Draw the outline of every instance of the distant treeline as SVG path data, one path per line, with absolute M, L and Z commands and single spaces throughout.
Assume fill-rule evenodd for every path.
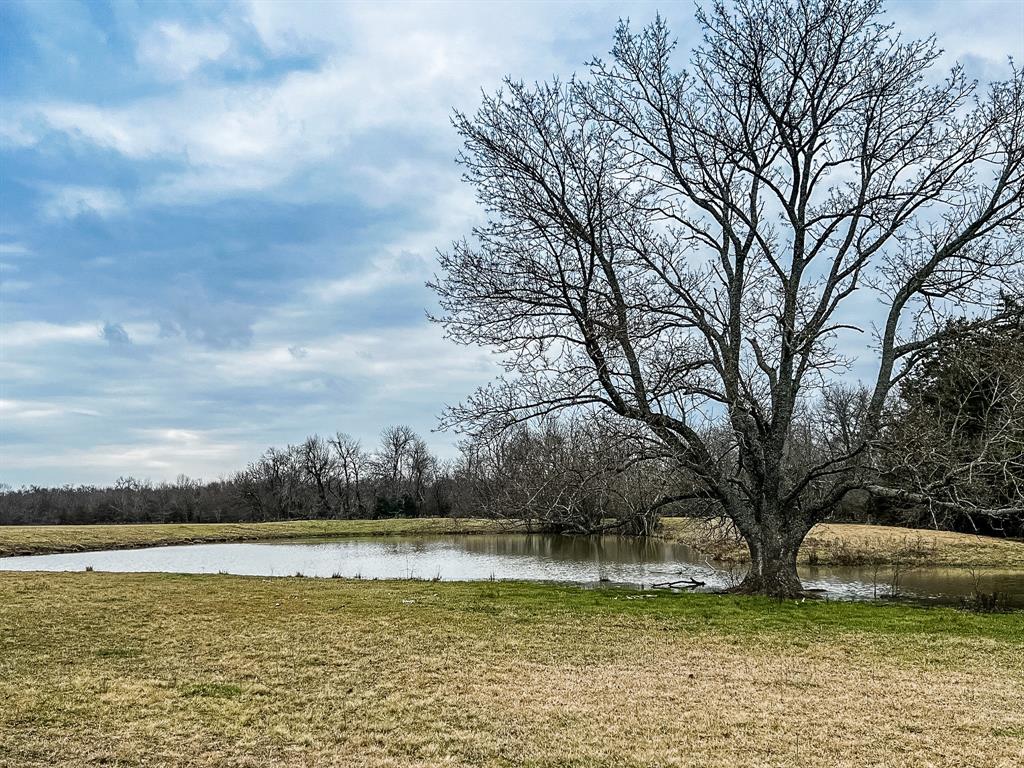
M 640 447 L 602 433 L 600 425 L 586 426 L 584 420 L 566 420 L 509 430 L 498 438 L 465 440 L 456 459 L 442 460 L 432 453 L 423 439 L 406 425 L 385 428 L 375 449 L 367 451 L 359 441 L 341 432 L 331 437 L 313 435 L 300 444 L 268 449 L 260 458 L 228 478 L 207 482 L 181 476 L 173 482 L 154 483 L 124 476 L 112 486 L 21 487 L 0 492 L 0 524 L 90 524 L 95 523 L 268 521 L 307 518 L 375 518 L 437 516 L 489 516 L 531 521 L 544 530 L 587 532 L 609 526 L 639 532 L 647 531 L 666 503 L 665 490 L 676 476 L 657 461 L 629 462 Z
M 0 494 L 0 524 L 71 524 L 153 522 L 228 522 L 285 520 L 303 518 L 343 518 L 446 515 L 452 511 L 444 492 L 447 467 L 428 450 L 424 441 L 407 426 L 384 429 L 378 449 L 368 453 L 357 440 L 340 433 L 329 439 L 314 435 L 300 444 L 268 449 L 262 456 L 229 477 L 207 482 L 181 475 L 174 481 L 156 483 L 123 476 L 112 486 L 23 487 Z
M 46 524 L 160 522 L 239 522 L 313 518 L 484 517 L 516 519 L 538 530 L 573 532 L 617 531 L 644 536 L 653 530 L 659 517 L 668 514 L 713 517 L 722 512 L 669 457 L 659 455 L 640 434 L 624 431 L 622 424 L 581 414 L 498 430 L 462 440 L 456 457 L 445 461 L 432 454 L 423 438 L 408 426 L 387 427 L 372 451 L 342 431 L 331 437 L 314 435 L 295 445 L 272 447 L 246 468 L 223 479 L 204 481 L 182 476 L 172 482 L 155 483 L 124 476 L 111 486 L 25 487 L 0 491 L 0 524 Z M 937 516 L 935 508 L 857 493 L 849 495 L 834 519 L 968 530 L 1020 537 L 1024 534 L 1021 518 L 1000 520 L 945 513 Z M 878 472 L 895 486 L 912 487 L 917 478 L 896 461 L 881 463 Z M 855 391 L 830 410 L 853 421 L 863 392 Z M 795 442 L 794 454 L 815 462 L 813 429 L 802 442 Z M 1001 499 L 1014 495 L 1013 487 L 998 491 Z M 919 418 L 914 425 L 921 434 L 928 422 Z M 914 391 L 931 391 L 919 381 Z M 989 483 L 989 495 L 996 493 L 995 483 Z M 899 444 L 916 444 L 906 437 Z

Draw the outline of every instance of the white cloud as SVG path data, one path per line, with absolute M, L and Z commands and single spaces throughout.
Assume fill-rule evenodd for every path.
M 947 69 L 957 61 L 967 65 L 968 75 L 982 80 L 1006 78 L 1009 74 L 1006 57 L 1012 56 L 1019 61 L 1024 52 L 1024 4 L 1005 0 L 969 0 L 965 2 L 945 2 L 928 4 L 926 12 L 922 12 L 922 4 L 917 0 L 891 0 L 887 5 L 887 14 L 894 22 L 905 38 L 923 38 L 935 33 L 943 54 L 939 64 Z
M 316 52 L 320 57 L 319 69 L 292 71 L 279 79 L 252 84 L 209 84 L 189 78 L 205 63 L 228 56 L 232 38 L 223 28 L 193 28 L 162 21 L 144 33 L 137 50 L 140 61 L 186 82 L 171 92 L 110 107 L 71 103 L 46 103 L 23 106 L 8 123 L 8 134 L 38 139 L 48 129 L 135 159 L 168 157 L 180 166 L 156 179 L 139 195 L 139 202 L 157 204 L 200 201 L 238 193 L 271 192 L 301 178 L 300 194 L 320 200 L 342 188 L 380 206 L 417 194 L 427 199 L 440 188 L 457 184 L 449 159 L 458 145 L 448 122 L 451 107 L 474 108 L 481 88 L 494 89 L 505 72 L 529 80 L 584 69 L 582 60 L 608 44 L 617 13 L 613 7 L 562 4 L 550 7 L 483 4 L 294 4 L 255 2 L 243 7 L 246 19 L 271 54 L 282 55 Z M 937 13 L 919 14 L 912 3 L 894 3 L 892 13 L 911 34 L 924 35 L 937 26 L 950 55 L 984 58 L 996 69 L 1005 69 L 1004 55 L 1021 52 L 1020 24 L 999 24 L 1000 8 L 978 13 L 979 5 L 970 5 L 970 17 L 985 19 L 985 34 L 966 33 L 960 6 L 936 6 Z M 684 45 L 692 24 L 689 12 L 672 18 Z M 586 50 L 573 54 L 574 36 L 587 39 Z M 654 13 L 651 9 L 638 12 L 640 24 Z M 402 148 L 413 151 L 414 161 L 401 157 Z
M 452 106 L 471 108 L 477 101 L 480 87 L 493 88 L 506 71 L 543 78 L 580 63 L 564 61 L 562 47 L 554 44 L 555 29 L 512 8 L 408 4 L 397 8 L 371 5 L 253 3 L 249 8 L 250 20 L 267 47 L 278 54 L 300 52 L 310 45 L 324 53 L 318 69 L 292 71 L 279 79 L 255 84 L 209 84 L 189 79 L 173 92 L 109 107 L 63 102 L 24 105 L 16 111 L 13 133 L 41 136 L 51 130 L 134 159 L 176 159 L 180 167 L 156 180 L 138 199 L 146 203 L 192 202 L 240 192 L 270 192 L 301 175 L 319 174 L 323 182 L 313 186 L 306 178 L 302 193 L 319 199 L 337 189 L 377 196 L 373 203 L 386 204 L 413 194 L 431 195 L 424 185 L 404 183 L 439 162 L 449 171 L 445 184 L 458 183 L 450 159 L 458 143 L 448 122 Z M 139 49 L 156 61 L 158 48 L 184 77 L 211 57 L 224 54 L 228 41 L 226 33 L 208 40 L 209 29 L 186 45 L 187 29 L 163 23 L 157 30 L 161 48 L 145 37 Z M 411 163 L 401 157 L 401 149 L 412 151 L 417 159 Z M 558 8 L 544 12 L 559 17 L 572 15 Z M 440 154 L 430 157 L 430 148 L 441 148 Z M 429 169 L 425 181 L 436 181 Z
M 101 415 L 99 411 L 90 408 L 61 406 L 49 402 L 5 399 L 0 399 L 0 418 L 5 420 L 32 421 L 51 419 L 59 419 L 77 415 L 93 417 Z
M 323 49 L 325 40 L 344 39 L 349 28 L 348 9 L 341 3 L 292 4 L 265 2 L 250 0 L 246 3 L 245 14 L 266 47 L 273 55 L 314 52 Z
M 211 84 L 189 78 L 205 63 L 230 55 L 231 38 L 225 28 L 189 28 L 173 22 L 160 22 L 144 33 L 138 47 L 139 60 L 185 82 L 172 92 L 110 107 L 71 103 L 43 103 L 16 109 L 11 135 L 40 137 L 48 129 L 135 159 L 168 158 L 178 166 L 151 180 L 136 198 L 139 204 L 193 203 L 237 194 L 278 193 L 322 200 L 340 191 L 357 194 L 371 205 L 384 206 L 413 197 L 429 202 L 438 192 L 458 184 L 450 159 L 458 145 L 448 121 L 451 107 L 474 108 L 481 88 L 494 89 L 506 72 L 529 80 L 584 69 L 582 60 L 608 44 L 617 13 L 612 7 L 567 5 L 550 7 L 482 4 L 293 4 L 253 2 L 243 7 L 247 21 L 274 56 L 315 52 L 320 58 L 319 69 L 292 71 L 279 79 L 251 84 Z M 918 14 L 911 3 L 894 3 L 892 13 L 913 35 L 924 35 L 937 25 L 950 55 L 985 57 L 994 69 L 1005 68 L 1004 54 L 1020 53 L 1019 24 L 999 25 L 1000 10 L 969 14 L 986 20 L 985 35 L 966 33 L 957 12 Z M 689 12 L 671 19 L 684 43 L 692 28 Z M 574 35 L 587 39 L 586 50 L 573 54 Z M 638 11 L 638 24 L 654 13 Z
M 44 344 L 70 342 L 101 343 L 101 325 L 97 323 L 79 323 L 66 325 L 35 321 L 23 321 L 4 324 L 0 346 L 5 349 L 16 347 L 36 347 Z
M 319 377 L 342 377 L 362 381 L 371 398 L 382 398 L 400 391 L 443 389 L 455 384 L 467 392 L 494 375 L 498 369 L 494 357 L 484 350 L 457 346 L 445 340 L 439 328 L 431 325 L 421 325 L 358 333 L 332 333 L 302 341 L 303 354 L 297 356 L 282 338 L 281 331 L 273 332 L 273 321 L 266 321 L 256 343 L 249 349 L 198 353 L 190 353 L 199 359 L 208 375 L 226 384 L 237 382 L 239 373 L 244 371 L 246 377 L 268 385 L 308 382 Z
M 403 252 L 396 256 L 391 256 L 374 259 L 368 268 L 356 274 L 339 279 L 325 282 L 318 282 L 309 288 L 310 293 L 321 301 L 330 302 L 372 294 L 386 288 L 404 285 L 421 285 L 428 273 L 425 269 L 425 262 L 408 252 Z
M 29 281 L 22 280 L 0 279 L 0 293 L 23 292 L 29 290 L 33 284 Z M 0 271 L 3 271 L 2 267 L 7 265 L 0 265 Z
M 10 242 L 8 243 L 0 243 L 0 255 L 16 257 L 32 255 L 31 251 L 28 247 L 21 243 L 15 242 Z
M 126 211 L 127 203 L 122 194 L 116 190 L 107 188 L 82 186 L 66 186 L 54 192 L 44 208 L 45 215 L 51 219 L 72 219 L 85 214 L 91 214 L 106 218 Z
M 139 40 L 136 55 L 140 65 L 150 68 L 160 77 L 170 80 L 184 80 L 205 64 L 219 60 L 228 52 L 231 46 L 231 38 L 222 31 L 214 29 L 188 28 L 173 22 L 161 22 L 152 26 Z
M 210 466 L 241 465 L 244 455 L 238 443 L 224 441 L 211 431 L 166 428 L 135 430 L 134 442 L 101 444 L 94 447 L 27 455 L 20 452 L 4 451 L 2 464 L 9 469 L 34 469 L 38 467 L 56 467 L 71 475 L 78 474 L 85 470 L 101 469 L 108 483 L 111 475 L 134 473 L 138 477 L 145 477 L 154 472 L 159 479 L 170 479 L 180 473 L 210 478 Z
M 103 108 L 86 104 L 64 103 L 44 103 L 22 109 L 19 114 L 22 121 L 41 120 L 49 129 L 67 134 L 71 138 L 103 148 L 113 150 L 131 159 L 142 159 L 154 156 L 183 152 L 185 146 L 174 138 L 174 126 L 166 123 L 163 116 L 158 116 L 154 110 L 170 112 L 164 100 L 138 101 L 131 105 L 117 108 Z M 180 114 L 174 123 L 180 123 L 185 116 Z M 166 118 L 171 119 L 174 114 L 168 114 Z
M 34 123 L 30 116 L 6 107 L 0 115 L 0 147 L 24 148 L 33 146 L 37 143 L 45 126 Z
M 161 328 L 159 323 L 151 322 L 125 322 L 123 323 L 118 323 L 128 335 L 134 344 L 152 344 L 159 341 Z

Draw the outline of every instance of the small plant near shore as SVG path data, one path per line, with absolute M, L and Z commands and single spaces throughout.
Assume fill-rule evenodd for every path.
M 728 589 L 734 589 L 741 583 L 745 575 L 745 568 L 741 564 L 735 563 L 729 563 L 724 572 Z
M 872 562 L 870 566 L 872 571 L 873 599 L 878 599 L 878 588 L 880 572 L 882 567 L 882 564 L 880 560 L 876 558 Z
M 975 613 L 997 613 L 1010 611 L 1010 596 L 1006 593 L 994 588 L 990 590 L 981 586 L 981 574 L 972 567 L 969 571 L 974 582 L 974 587 L 970 596 L 961 600 L 961 608 Z
M 1011 610 L 1009 595 L 996 589 L 992 591 L 976 591 L 969 597 L 961 600 L 961 608 L 976 613 L 1003 613 Z
M 890 590 L 889 597 L 893 598 L 897 598 L 901 595 L 902 579 L 908 569 L 904 563 L 897 559 L 892 565 L 892 571 L 890 583 Z

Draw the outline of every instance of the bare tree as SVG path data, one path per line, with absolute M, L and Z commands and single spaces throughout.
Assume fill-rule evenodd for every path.
M 372 460 L 372 466 L 377 492 L 375 514 L 419 514 L 426 500 L 426 488 L 436 470 L 436 460 L 429 451 L 426 444 L 411 427 L 405 425 L 389 426 L 382 431 L 380 445 Z
M 379 448 L 374 458 L 375 472 L 387 495 L 398 497 L 401 493 L 407 474 L 409 459 L 415 443 L 418 438 L 413 429 L 405 425 L 396 425 L 385 428 L 381 434 Z
M 442 275 L 434 279 L 448 335 L 457 342 L 488 345 L 503 353 L 509 374 L 449 411 L 445 424 L 468 429 L 505 426 L 568 408 L 600 407 L 641 426 L 740 530 L 753 561 L 741 591 L 786 596 L 801 592 L 795 557 L 805 534 L 849 493 L 868 484 L 863 462 L 878 436 L 885 405 L 894 386 L 943 338 L 946 318 L 969 310 L 972 327 L 986 325 L 999 292 L 1020 295 L 1024 189 L 1024 79 L 1019 71 L 983 92 L 956 66 L 943 81 L 930 85 L 939 50 L 934 40 L 904 41 L 882 20 L 879 0 L 740 0 L 697 12 L 704 35 L 685 72 L 674 69 L 675 47 L 661 18 L 638 34 L 620 24 L 610 61 L 593 60 L 588 78 L 530 86 L 510 80 L 473 115 L 456 114 L 455 123 L 466 144 L 460 160 L 490 220 L 441 256 Z M 800 415 L 850 368 L 845 343 L 863 328 L 865 312 L 876 315 L 871 392 L 854 434 L 832 442 L 816 463 L 792 452 Z
M 413 441 L 408 452 L 408 464 L 413 497 L 418 507 L 426 502 L 426 488 L 434 476 L 436 469 L 436 460 L 430 452 L 426 442 L 417 436 Z
M 251 463 L 241 475 L 242 494 L 262 519 L 280 519 L 303 516 L 306 508 L 302 478 L 303 472 L 299 458 L 299 450 L 293 445 L 284 450 L 271 447 L 256 461 Z
M 365 473 L 369 460 L 359 441 L 339 431 L 331 442 L 335 455 L 336 465 L 340 473 L 339 482 L 341 486 L 339 494 L 341 498 L 344 517 L 363 516 L 366 511 L 363 503 L 361 479 Z
M 330 502 L 328 498 L 328 491 L 336 466 L 335 459 L 327 442 L 317 435 L 313 435 L 306 439 L 300 448 L 299 453 L 302 469 L 307 479 L 312 481 L 316 487 L 319 516 L 324 517 L 329 516 L 331 509 Z
M 663 459 L 658 457 L 649 443 L 597 414 L 575 414 L 567 417 L 541 419 L 534 425 L 521 424 L 494 434 L 476 434 L 460 444 L 461 457 L 457 465 L 460 492 L 458 502 L 473 513 L 501 519 L 512 519 L 543 530 L 589 535 L 614 530 L 634 534 L 652 534 L 658 513 L 680 500 L 678 490 L 684 482 Z

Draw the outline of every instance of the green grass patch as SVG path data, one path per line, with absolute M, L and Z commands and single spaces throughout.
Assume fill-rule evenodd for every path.
M 228 683 L 212 682 L 206 682 L 187 685 L 182 688 L 182 695 L 189 697 L 222 698 L 234 698 L 242 695 L 243 690 L 240 686 Z
M 141 651 L 137 648 L 121 647 L 113 647 L 109 648 L 101 648 L 96 651 L 97 657 L 102 658 L 124 659 L 131 658 L 135 658 L 141 655 Z

